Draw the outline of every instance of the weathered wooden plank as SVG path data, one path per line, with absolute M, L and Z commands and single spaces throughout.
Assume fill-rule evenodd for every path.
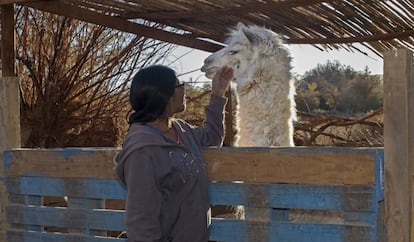
M 88 178 L 115 178 L 112 160 L 116 152 L 116 149 L 106 148 L 102 149 L 90 148 L 68 148 L 66 149 L 40 149 L 36 150 L 24 149 L 6 151 L 4 155 L 4 163 L 7 170 L 6 174 L 8 177 L 25 176 L 39 176 L 60 177 L 65 178 L 69 177 Z
M 274 222 L 264 223 L 242 220 L 229 220 L 213 219 L 211 238 L 212 240 L 241 242 L 246 241 L 293 241 L 310 242 L 319 241 L 340 242 L 351 241 L 357 242 L 364 241 L 376 241 L 375 231 L 374 226 L 367 225 L 355 226 L 342 225 L 320 224 L 307 224 L 285 223 Z M 41 224 L 52 224 L 55 226 L 72 226 L 105 229 L 110 228 L 113 230 L 122 230 L 122 212 L 109 211 L 113 216 L 91 216 L 95 211 L 90 210 L 74 209 L 31 207 L 30 208 L 18 205 L 13 205 L 7 208 L 11 216 L 10 222 L 20 223 Z M 42 217 L 37 215 L 42 213 Z M 10 240 L 14 242 L 20 240 Z
M 105 209 L 105 201 L 101 199 L 89 199 L 85 197 L 67 197 L 67 205 L 68 209 Z M 88 227 L 80 228 L 76 228 L 70 227 L 68 230 L 69 233 L 79 233 L 87 235 L 97 235 L 106 236 L 106 232 L 101 230 L 93 230 Z
M 384 150 L 382 149 L 378 149 L 375 153 L 375 184 L 377 196 L 376 200 L 379 201 L 383 201 L 384 199 L 384 173 Z
M 239 220 L 213 219 L 212 223 L 210 239 L 215 241 L 238 242 L 266 241 L 291 242 L 362 242 L 377 242 L 374 228 L 369 226 L 350 226 L 342 225 L 320 224 L 307 224 L 275 222 L 264 223 Z
M 209 179 L 213 181 L 232 181 L 285 183 L 320 184 L 375 184 L 375 149 L 329 148 L 297 147 L 295 148 L 229 148 L 207 149 L 203 151 L 206 159 Z M 5 165 L 8 177 L 26 176 L 71 177 L 114 178 L 112 159 L 117 149 L 74 149 L 30 150 L 12 150 L 5 153 Z
M 413 53 L 410 50 L 399 49 L 399 50 L 384 53 L 384 131 L 385 163 L 385 197 L 387 236 L 387 241 L 394 241 L 405 242 L 414 241 L 414 181 L 413 177 L 414 173 L 414 78 Z
M 210 183 L 209 189 L 211 202 L 214 204 L 235 205 L 242 205 L 254 207 L 292 208 L 328 210 L 363 211 L 375 211 L 375 188 L 371 186 L 358 186 L 354 185 L 350 186 L 322 186 L 312 185 L 290 184 L 257 184 L 235 183 Z
M 0 79 L 0 161 L 3 161 L 3 151 L 7 149 L 13 148 L 20 147 L 20 106 L 19 83 L 17 77 L 4 77 Z M 1 230 L 7 226 L 5 223 L 4 207 L 7 201 L 7 194 L 5 193 L 5 189 L 2 178 L 3 174 L 3 163 L 0 166 L 0 241 L 3 241 Z
M 3 151 L 7 149 L 20 147 L 20 105 L 19 84 L 16 76 L 15 61 L 15 18 L 14 7 L 13 3 L 8 5 L 1 5 L 1 39 L 1 69 L 0 88 L 0 161 L 3 161 Z M 0 241 L 4 241 L 4 237 L 3 229 L 7 228 L 5 221 L 4 207 L 7 202 L 7 195 L 2 181 L 3 171 L 3 166 L 0 164 Z
M 19 178 L 11 178 L 6 180 L 7 189 L 9 193 L 13 193 L 31 195 L 37 194 L 43 196 L 52 196 L 61 197 L 66 196 L 71 197 L 97 199 L 125 199 L 126 193 L 125 189 L 119 180 L 111 179 L 78 179 L 68 178 L 64 179 L 58 178 L 28 177 L 23 177 Z
M 7 241 L 18 242 L 62 242 L 60 241 L 69 242 L 126 242 L 126 239 L 121 239 L 105 237 L 97 237 L 85 235 L 77 234 L 53 233 L 44 233 L 31 231 L 11 230 L 7 232 Z
M 17 204 L 11 204 L 6 207 L 7 215 L 7 219 L 9 223 L 51 226 L 56 227 L 75 228 L 80 229 L 87 228 L 85 229 L 103 230 L 122 231 L 125 229 L 124 224 L 124 211 L 120 210 L 114 210 L 75 208 L 52 207 L 30 206 L 31 207 Z
M 298 208 L 328 210 L 363 211 L 375 211 L 376 197 L 375 186 L 347 185 L 334 185 L 330 186 L 312 185 L 290 184 L 273 184 L 227 183 L 223 183 L 211 182 L 209 188 L 210 197 L 213 204 L 241 205 L 257 207 Z M 119 181 L 112 179 L 68 179 L 33 177 L 12 178 L 6 181 L 7 188 L 9 193 L 18 194 L 61 197 L 65 196 L 79 198 L 112 199 L 125 199 L 126 191 Z
M 386 242 L 386 226 L 385 221 L 386 223 L 385 216 L 385 203 L 386 202 L 382 201 L 378 204 L 377 223 L 377 241 L 380 242 Z
M 315 148 L 296 147 L 294 148 L 258 148 L 254 149 L 244 148 L 237 149 L 233 148 L 209 149 L 205 150 L 204 154 L 207 161 L 207 168 L 210 180 L 223 181 L 269 182 L 288 183 L 317 184 L 375 184 L 375 163 L 374 150 L 364 149 Z
M 38 195 L 28 195 L 30 196 L 26 196 L 26 206 L 42 206 L 43 204 L 43 197 Z M 43 231 L 43 226 L 42 224 L 36 225 L 29 223 L 26 228 L 27 230 L 32 231 Z
M 20 147 L 20 115 L 19 111 L 20 105 L 20 99 L 19 92 L 20 92 L 19 83 L 17 77 L 2 77 L 0 80 L 0 141 L 0 160 L 3 156 L 3 152 L 7 149 L 16 148 Z M 4 174 L 3 173 L 3 164 L 0 168 L 0 175 Z

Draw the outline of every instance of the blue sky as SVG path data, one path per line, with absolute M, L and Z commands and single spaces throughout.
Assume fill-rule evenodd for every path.
M 337 60 L 344 65 L 349 65 L 357 71 L 363 71 L 367 65 L 372 74 L 383 74 L 383 60 L 378 56 L 369 50 L 361 46 L 357 47 L 364 51 L 369 55 L 362 54 L 359 52 L 349 52 L 344 50 L 322 51 L 310 45 L 287 45 L 291 52 L 293 72 L 302 76 L 307 71 L 313 69 L 319 64 L 324 64 L 328 60 L 332 61 Z M 174 53 L 172 58 L 180 58 L 180 60 L 175 63 L 175 66 L 177 73 L 186 73 L 201 68 L 203 61 L 210 53 L 184 47 L 179 47 Z M 189 74 L 181 76 L 181 80 L 188 81 L 191 77 L 195 80 L 203 82 L 204 81 L 208 81 L 199 70 Z

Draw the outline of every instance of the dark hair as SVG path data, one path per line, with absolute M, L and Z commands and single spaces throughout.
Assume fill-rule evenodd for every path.
M 142 69 L 137 72 L 133 78 L 130 89 L 130 103 L 134 111 L 129 118 L 129 123 L 144 123 L 153 121 L 161 116 L 165 111 L 170 98 L 173 96 L 177 79 L 175 71 L 168 67 L 160 65 L 154 65 Z

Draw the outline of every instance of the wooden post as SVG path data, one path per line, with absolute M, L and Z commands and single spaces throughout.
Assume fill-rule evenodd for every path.
M 7 224 L 5 218 L 5 208 L 7 201 L 7 195 L 3 181 L 3 151 L 10 148 L 20 147 L 20 106 L 19 102 L 20 98 L 19 91 L 19 85 L 15 69 L 15 27 L 14 4 L 1 6 L 1 46 L 2 76 L 0 79 L 0 163 L 0 241 L 6 241 L 4 232 L 7 227 Z
M 414 78 L 413 55 L 411 51 L 404 49 L 384 53 L 384 146 L 385 168 L 385 191 L 386 241 L 395 242 L 414 242 L 413 225 L 414 214 L 413 203 L 414 181 L 413 177 L 414 173 Z
M 2 5 L 1 8 L 1 24 L 2 28 L 1 48 L 2 72 L 2 77 L 16 76 L 15 63 L 16 60 L 15 55 L 15 20 L 14 5 Z

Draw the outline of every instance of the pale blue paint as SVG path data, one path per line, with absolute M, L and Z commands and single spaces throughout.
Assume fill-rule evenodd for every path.
M 244 220 L 213 219 L 211 230 L 211 240 L 230 242 L 254 242 L 259 241 L 268 242 L 272 241 L 285 242 L 342 242 L 349 241 L 350 236 L 364 242 L 373 242 L 377 240 L 377 230 L 378 202 L 383 200 L 383 150 L 379 149 L 325 148 L 320 147 L 311 149 L 305 148 L 295 148 L 295 152 L 301 153 L 344 152 L 372 154 L 375 158 L 375 185 L 332 185 L 328 186 L 295 184 L 260 184 L 238 183 L 211 183 L 209 189 L 212 204 L 244 205 L 252 207 L 273 208 L 295 208 L 333 210 L 341 209 L 354 220 L 359 221 L 358 225 L 341 225 L 294 223 L 285 220 L 285 216 L 272 216 L 270 222 L 253 222 Z M 97 242 L 125 241 L 125 239 L 105 238 L 88 235 L 90 230 L 109 230 L 120 231 L 124 230 L 124 211 L 85 208 L 61 208 L 41 206 L 38 196 L 55 196 L 60 197 L 67 196 L 82 200 L 93 199 L 125 199 L 126 190 L 117 179 L 53 178 L 44 175 L 37 177 L 28 175 L 17 178 L 4 178 L 8 193 L 25 195 L 32 205 L 15 203 L 11 200 L 7 208 L 8 222 L 16 224 L 26 224 L 26 230 L 39 230 L 44 226 L 71 227 L 86 234 L 78 234 L 40 233 L 35 231 L 13 230 L 7 232 L 9 241 L 24 242 L 86 241 Z M 98 152 L 102 149 L 69 148 L 71 149 L 56 149 L 50 150 L 66 158 L 80 154 L 92 152 Z M 11 163 L 8 150 L 4 154 L 3 166 L 6 172 Z M 293 149 L 284 149 L 288 152 L 293 152 Z
M 120 181 L 113 179 L 76 179 L 66 178 L 68 179 L 56 178 L 30 177 L 22 177 L 20 178 L 11 178 L 6 181 L 6 185 L 9 192 L 31 195 L 52 196 L 62 197 L 67 196 L 105 199 L 125 199 L 126 191 Z

